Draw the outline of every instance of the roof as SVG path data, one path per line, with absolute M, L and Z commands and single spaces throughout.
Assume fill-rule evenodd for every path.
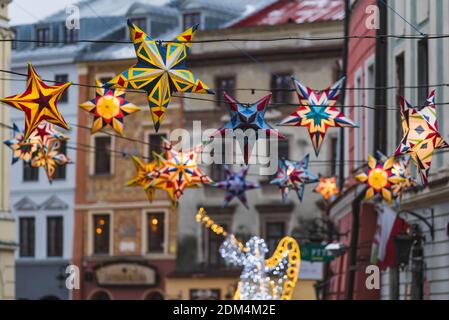
M 344 8 L 344 0 L 279 0 L 252 13 L 244 17 L 230 26 L 231 27 L 267 26 L 278 25 L 289 23 L 298 23 L 296 24 L 329 21 L 338 21 L 343 20 L 345 15 Z

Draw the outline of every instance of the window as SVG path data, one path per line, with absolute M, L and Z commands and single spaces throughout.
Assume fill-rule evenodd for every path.
M 148 253 L 164 253 L 165 243 L 164 239 L 165 235 L 165 213 L 147 213 L 147 233 L 148 249 Z
M 201 17 L 200 13 L 187 13 L 183 15 L 183 30 L 185 30 L 193 26 L 199 24 L 197 25 L 201 24 Z
M 330 158 L 331 166 L 330 170 L 331 170 L 330 174 L 333 176 L 336 175 L 337 165 L 337 155 L 338 141 L 338 137 L 334 136 L 330 137 Z
M 167 138 L 167 134 L 150 134 L 148 137 L 149 145 L 149 149 L 148 147 L 149 152 L 148 157 L 152 160 L 154 160 L 153 151 L 157 154 L 161 154 L 163 151 L 162 142 L 162 138 Z
M 281 222 L 266 222 L 266 235 L 265 237 L 267 245 L 269 250 L 269 254 L 266 256 L 271 256 L 275 250 L 280 240 L 284 237 L 285 233 L 285 223 Z
M 68 82 L 68 75 L 66 74 L 59 74 L 55 75 L 55 83 L 58 84 L 63 84 Z M 65 90 L 65 91 L 61 97 L 60 96 L 59 102 L 63 103 L 67 103 L 68 101 L 68 90 Z
M 291 88 L 291 75 L 286 73 L 282 74 L 273 74 L 271 77 L 271 89 L 273 93 L 271 99 L 273 103 L 283 103 L 287 104 L 291 102 L 291 92 L 289 91 Z
M 142 30 L 146 32 L 150 32 L 147 29 L 147 22 L 146 18 L 142 17 L 137 17 L 139 18 L 132 18 L 130 19 L 131 23 L 137 26 Z
M 37 41 L 36 46 L 38 47 L 42 47 L 49 46 L 50 36 L 49 38 L 50 33 L 50 29 L 47 27 L 41 27 L 36 29 L 36 37 Z
M 74 29 L 68 29 L 64 23 L 63 29 L 64 31 L 64 43 L 67 44 L 72 44 L 77 42 L 78 40 L 78 33 L 79 35 L 78 29 L 72 28 Z
M 94 174 L 99 175 L 107 175 L 111 174 L 111 137 L 101 136 L 99 137 L 95 137 L 95 151 L 94 158 L 95 156 L 94 169 Z
M 216 92 L 217 102 L 217 106 L 220 107 L 225 108 L 226 106 L 224 95 L 224 92 L 226 92 L 233 97 L 235 97 L 235 90 L 236 84 L 235 77 L 219 77 L 215 79 Z
M 26 162 L 23 162 L 23 181 L 26 182 L 35 182 L 39 180 L 39 168 L 31 166 L 31 164 Z
M 110 76 L 103 76 L 105 77 L 100 77 L 99 80 L 102 84 L 104 84 L 110 81 L 111 79 L 112 81 L 112 77 Z
M 418 42 L 418 84 L 420 87 L 418 90 L 418 104 L 423 105 L 426 100 L 429 90 L 429 72 L 428 49 L 428 43 L 427 39 L 423 39 Z
M 109 254 L 110 250 L 110 216 L 107 214 L 94 214 L 93 217 L 93 236 L 94 240 L 93 247 L 93 254 Z
M 278 139 L 277 141 L 277 145 L 278 149 L 277 150 L 277 154 L 273 154 L 271 148 L 271 144 L 273 140 L 268 139 L 267 142 L 268 151 L 265 155 L 269 154 L 270 158 L 270 162 L 277 158 L 280 159 L 289 159 L 289 140 L 287 136 L 286 139 Z M 275 172 L 272 176 L 267 176 L 267 180 L 270 181 L 275 178 L 277 174 Z M 261 156 L 264 156 L 264 154 L 261 154 Z
M 400 98 L 405 95 L 404 84 L 405 86 L 405 67 L 404 52 L 396 57 L 396 81 L 395 86 L 397 87 L 396 92 L 396 102 L 399 107 L 400 104 Z M 402 128 L 402 118 L 400 109 L 398 109 L 396 113 L 396 145 L 399 145 L 403 135 Z
M 214 159 L 214 163 L 211 164 L 210 169 L 210 176 L 213 181 L 220 181 L 224 180 L 225 176 L 224 164 L 226 163 L 226 140 L 224 137 L 218 136 L 214 138 L 213 142 L 217 143 L 217 150 L 214 149 L 214 153 L 213 155 Z M 221 140 L 221 150 L 219 150 L 219 146 Z M 217 139 L 217 142 L 215 142 L 215 139 Z
M 223 266 L 226 264 L 225 263 L 219 252 L 220 247 L 223 242 L 223 237 L 222 235 L 218 235 L 212 232 L 207 232 L 206 234 L 208 247 L 207 262 L 209 266 Z M 228 224 L 220 224 L 226 231 L 228 228 Z
M 19 218 L 19 226 L 20 248 L 20 257 L 35 257 L 35 217 L 28 217 L 26 218 Z
M 63 257 L 63 217 L 47 217 L 47 257 Z
M 55 169 L 54 179 L 57 180 L 65 180 L 66 178 L 66 165 L 57 165 Z M 60 149 L 59 147 L 60 153 L 67 155 L 67 142 L 65 141 L 60 141 Z

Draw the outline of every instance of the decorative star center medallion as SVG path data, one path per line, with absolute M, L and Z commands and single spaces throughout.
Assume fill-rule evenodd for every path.
M 97 107 L 97 111 L 98 115 L 104 118 L 108 119 L 116 117 L 120 111 L 119 107 L 120 103 L 119 99 L 111 95 L 105 95 L 107 96 L 100 97 L 98 101 Z

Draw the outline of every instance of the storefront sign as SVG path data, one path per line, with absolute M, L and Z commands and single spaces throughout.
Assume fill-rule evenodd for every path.
M 300 245 L 301 255 L 301 259 L 305 261 L 316 262 L 327 262 L 332 261 L 335 257 L 330 254 L 327 250 L 325 250 L 326 245 L 325 244 L 315 243 L 305 243 Z
M 156 271 L 151 267 L 135 263 L 117 263 L 104 266 L 97 269 L 95 273 L 97 281 L 99 285 L 126 285 L 130 286 L 135 285 L 151 286 L 156 284 Z
M 190 300 L 219 300 L 220 298 L 220 294 L 221 290 L 219 289 L 191 289 L 190 292 Z

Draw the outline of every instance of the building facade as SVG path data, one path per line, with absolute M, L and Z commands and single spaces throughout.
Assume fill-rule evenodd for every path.
M 254 103 L 274 90 L 265 117 L 266 121 L 287 136 L 286 140 L 278 142 L 278 154 L 271 154 L 273 162 L 282 156 L 299 162 L 307 153 L 311 156 L 310 171 L 317 175 L 331 176 L 336 174 L 330 160 L 336 150 L 337 129 L 329 129 L 318 159 L 314 154 L 306 129 L 295 127 L 280 127 L 274 126 L 294 110 L 297 98 L 294 92 L 277 90 L 291 87 L 291 75 L 309 87 L 324 89 L 338 80 L 338 67 L 342 51 L 342 40 L 319 43 L 297 40 L 279 42 L 254 41 L 195 43 L 192 47 L 192 53 L 189 61 L 192 71 L 206 83 L 215 88 L 217 95 L 208 101 L 185 100 L 185 123 L 183 127 L 191 132 L 191 137 L 196 141 L 205 140 L 200 135 L 207 129 L 220 129 L 229 119 L 223 95 L 224 90 L 243 103 Z M 223 299 L 233 297 L 240 271 L 228 267 L 219 255 L 218 248 L 224 239 L 214 235 L 195 222 L 195 214 L 203 205 L 211 218 L 244 241 L 252 235 L 259 235 L 267 241 L 270 250 L 274 250 L 280 239 L 286 235 L 293 235 L 301 240 L 298 228 L 304 220 L 320 217 L 323 203 L 319 194 L 313 192 L 316 184 L 307 185 L 303 202 L 299 202 L 294 191 L 290 193 L 288 201 L 283 204 L 279 189 L 268 182 L 272 176 L 261 176 L 259 172 L 260 164 L 252 164 L 247 179 L 261 184 L 262 188 L 246 192 L 249 210 L 235 198 L 227 207 L 222 207 L 225 191 L 212 188 L 186 190 L 179 207 L 179 229 L 178 268 L 169 278 L 169 290 L 173 296 L 177 295 L 184 299 L 190 299 L 198 296 Z M 249 39 L 263 39 L 302 36 L 341 36 L 343 31 L 343 5 L 333 1 L 325 1 L 319 4 L 307 3 L 300 1 L 275 1 L 222 27 L 219 34 L 207 30 L 198 34 L 198 39 L 205 40 L 228 38 Z M 315 299 L 314 283 L 322 278 L 322 264 L 304 262 L 294 299 Z M 214 181 L 224 180 L 223 165 L 213 164 L 206 169 Z M 234 165 L 234 171 L 240 170 L 239 165 Z M 225 153 L 237 153 L 225 149 Z M 189 282 L 192 277 L 198 281 Z
M 0 174 L 1 178 L 0 187 L 0 300 L 9 299 L 14 299 L 15 295 L 15 259 L 14 252 L 16 248 L 15 227 L 15 219 L 11 214 L 9 196 L 9 164 L 11 160 L 9 152 L 4 148 L 0 148 Z M 9 27 L 8 6 L 12 1 L 4 0 L 0 2 L 0 39 L 4 40 L 11 39 L 13 35 Z M 1 42 L 0 47 L 0 69 L 10 69 L 10 58 L 11 42 Z M 4 124 L 9 124 L 9 111 L 7 107 L 1 105 L 0 112 L 0 122 Z M 9 92 L 9 83 L 6 81 L 2 81 L 0 87 L 0 96 L 6 96 Z M 9 139 L 9 131 L 3 126 L 0 130 L 0 142 Z
M 417 224 L 425 239 L 423 243 L 423 280 L 420 285 L 423 299 L 442 300 L 449 298 L 449 277 L 447 270 L 449 263 L 449 203 L 446 196 L 449 189 L 448 182 L 448 172 L 449 160 L 447 152 L 436 152 L 433 158 L 429 185 L 424 188 L 419 188 L 409 193 L 402 201 L 400 210 L 410 210 L 420 215 L 432 225 L 434 230 L 433 238 L 429 228 L 425 223 L 410 215 L 403 215 L 410 225 Z M 404 96 L 411 104 L 420 106 L 424 104 L 428 93 L 432 90 L 436 90 L 437 115 L 439 130 L 446 141 L 448 140 L 449 126 L 447 119 L 448 113 L 445 103 L 449 96 L 449 89 L 445 86 L 433 86 L 449 82 L 449 66 L 444 62 L 449 52 L 449 39 L 428 39 L 424 38 L 411 41 L 388 40 L 388 66 L 389 70 L 388 85 L 393 86 L 406 86 L 402 89 L 388 91 L 388 105 L 398 105 L 398 96 Z M 399 12 L 419 30 L 426 34 L 446 34 L 449 30 L 449 22 L 446 18 L 445 13 L 449 12 L 449 4 L 445 1 L 409 1 L 399 0 L 392 3 L 394 9 Z M 402 136 L 399 111 L 390 111 L 388 115 L 388 132 L 389 150 L 394 151 Z M 411 260 L 407 268 L 399 273 L 399 290 L 398 295 L 400 299 L 411 299 L 413 277 L 412 273 L 414 269 Z M 396 15 L 390 14 L 388 21 L 388 29 L 390 34 L 419 34 L 413 28 Z M 382 299 L 392 299 L 392 273 L 390 269 L 382 274 Z M 408 88 L 415 86 L 419 88 Z

